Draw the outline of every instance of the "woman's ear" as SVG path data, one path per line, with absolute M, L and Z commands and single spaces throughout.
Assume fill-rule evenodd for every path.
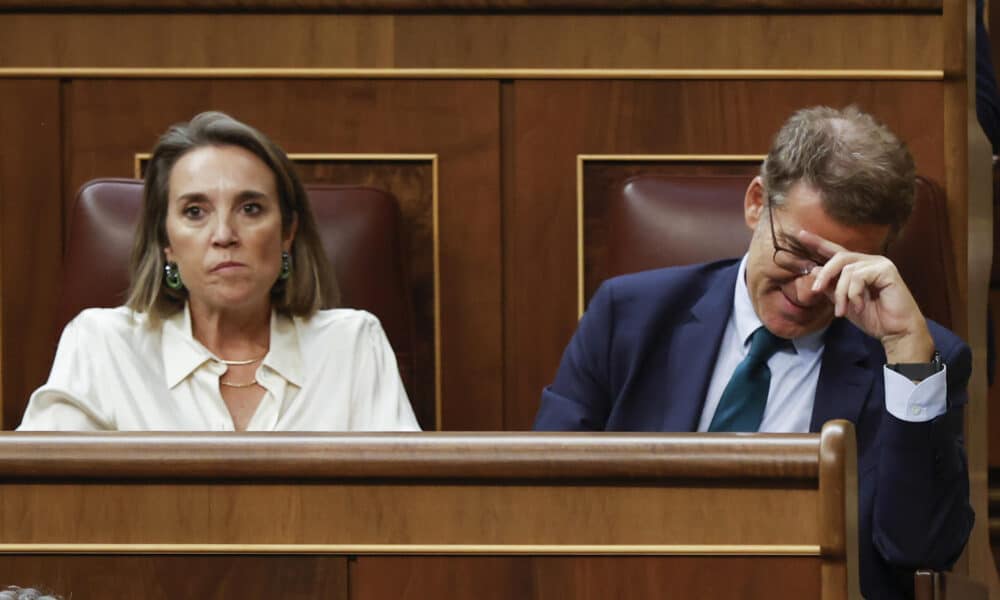
M 291 222 L 287 232 L 283 240 L 283 250 L 286 252 L 290 252 L 293 241 L 297 232 L 298 218 L 297 213 L 293 213 Z
M 744 204 L 744 211 L 745 221 L 747 225 L 751 230 L 755 230 L 759 222 L 766 207 L 767 198 L 762 178 L 756 175 L 749 185 L 745 193 Z
M 163 248 L 163 251 L 165 259 L 167 263 L 173 262 L 172 255 L 172 249 L 168 246 Z

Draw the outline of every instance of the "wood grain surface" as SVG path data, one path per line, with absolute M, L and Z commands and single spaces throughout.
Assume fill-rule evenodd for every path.
M 279 598 L 320 598 L 332 600 L 347 600 L 349 596 L 347 558 L 334 556 L 285 556 L 81 555 L 22 555 L 0 557 L 0 580 L 3 586 L 13 584 L 55 594 L 62 598 L 77 600 L 105 598 L 142 598 L 146 600 L 175 600 L 189 598 L 220 600 L 271 600 Z
M 449 597 L 488 600 L 557 600 L 565 598 L 584 600 L 604 600 L 610 598 L 735 598 L 746 600 L 819 598 L 819 561 L 812 558 L 710 557 L 489 557 L 379 557 L 363 556 L 349 563 L 353 600 L 380 600 L 387 598 L 414 600 L 437 596 L 447 589 Z
M 365 11 L 370 12 L 393 11 L 434 12 L 446 10 L 460 11 L 523 12 L 560 10 L 571 11 L 646 10 L 711 10 L 715 11 L 736 10 L 740 11 L 771 10 L 808 12 L 865 11 L 941 12 L 942 0 L 812 0 L 807 3 L 790 0 L 624 0 L 616 2 L 605 0 L 317 0 L 296 0 L 294 4 L 281 0 L 0 0 L 0 9 L 15 10 L 106 10 L 157 11 L 170 10 L 213 11 L 237 9 L 267 11 L 279 9 L 283 11 Z
M 0 352 L 0 400 L 2 404 L 2 427 L 11 428 L 18 424 L 29 393 L 46 379 L 54 350 L 54 329 L 58 299 L 57 293 L 62 259 L 62 145 L 64 132 L 60 113 L 60 83 L 55 80 L 0 81 L 0 136 L 4 149 L 0 154 L 0 242 L 4 246 L 0 250 L 1 329 Z
M 628 69 L 659 68 L 710 69 L 800 69 L 941 70 L 942 66 L 941 15 L 921 12 L 849 12 L 818 15 L 785 12 L 718 14 L 707 12 L 638 13 L 617 11 L 592 14 L 556 13 L 418 13 L 390 14 L 206 12 L 75 12 L 5 13 L 0 21 L 0 67 L 269 68 L 495 68 Z

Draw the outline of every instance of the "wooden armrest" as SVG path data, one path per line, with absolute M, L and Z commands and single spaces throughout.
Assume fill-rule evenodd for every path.
M 985 584 L 956 573 L 922 570 L 915 573 L 915 600 L 988 600 L 988 590 Z

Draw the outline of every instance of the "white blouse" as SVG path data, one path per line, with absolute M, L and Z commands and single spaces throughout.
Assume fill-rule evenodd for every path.
M 63 331 L 48 382 L 32 394 L 19 430 L 157 430 L 234 431 L 234 423 L 220 392 L 219 379 L 227 367 L 192 336 L 190 315 L 187 308 L 151 328 L 145 315 L 120 306 L 113 309 L 89 309 L 80 313 Z M 287 317 L 272 313 L 269 350 L 255 374 L 265 393 L 246 429 L 260 431 L 357 431 L 420 430 L 398 373 L 396 358 L 376 317 L 364 311 L 339 309 L 322 311 L 309 318 Z

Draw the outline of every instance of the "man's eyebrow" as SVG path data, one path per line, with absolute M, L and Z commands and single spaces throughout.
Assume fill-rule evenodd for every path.
M 782 233 L 783 242 L 792 250 L 797 253 L 812 260 L 816 259 L 825 260 L 816 252 L 807 248 L 796 238 L 789 236 L 786 234 Z
M 797 238 L 786 233 L 782 231 L 777 232 L 777 236 L 781 242 L 785 245 L 790 247 L 790 249 L 802 250 L 806 249 Z

